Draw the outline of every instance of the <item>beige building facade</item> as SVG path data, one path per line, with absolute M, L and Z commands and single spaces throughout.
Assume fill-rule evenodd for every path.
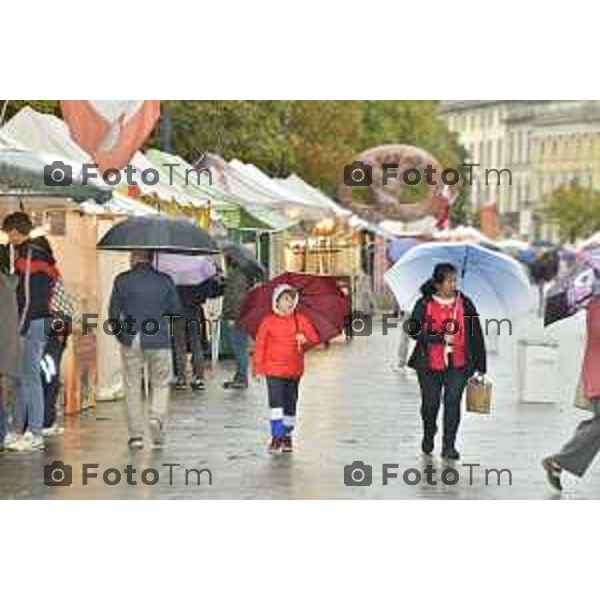
M 440 107 L 441 113 L 451 131 L 457 133 L 470 162 L 482 165 L 473 168 L 472 203 L 476 209 L 491 200 L 497 201 L 505 232 L 529 238 L 553 238 L 553 228 L 544 223 L 541 207 L 543 198 L 559 187 L 575 182 L 580 185 L 600 189 L 600 101 L 442 101 Z M 489 173 L 486 186 L 486 169 L 510 170 L 511 182 L 507 173 L 501 173 L 499 178 L 494 172 Z

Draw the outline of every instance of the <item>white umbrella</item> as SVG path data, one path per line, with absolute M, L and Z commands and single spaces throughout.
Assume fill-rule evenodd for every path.
M 157 257 L 157 269 L 161 272 L 170 275 L 176 285 L 199 285 L 214 276 L 217 271 L 215 263 L 210 258 L 182 255 L 159 253 Z
M 448 262 L 456 266 L 459 277 L 459 287 L 466 294 L 472 298 L 480 312 L 494 318 L 502 318 L 523 314 L 533 308 L 534 300 L 529 282 L 524 269 L 520 263 L 508 256 L 488 249 L 478 244 L 466 243 L 445 243 L 434 242 L 421 244 L 412 248 L 385 273 L 384 279 L 394 294 L 400 307 L 407 309 L 411 307 L 420 295 L 420 286 L 430 278 L 437 263 Z

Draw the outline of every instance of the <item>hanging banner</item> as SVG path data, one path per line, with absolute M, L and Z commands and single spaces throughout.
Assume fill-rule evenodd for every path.
M 101 173 L 111 168 L 122 170 L 149 137 L 153 130 L 160 115 L 160 101 L 156 100 L 61 100 L 60 104 L 63 117 L 68 126 L 72 139 L 97 162 Z

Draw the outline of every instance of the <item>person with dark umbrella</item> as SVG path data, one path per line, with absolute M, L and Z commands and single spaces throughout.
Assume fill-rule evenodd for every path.
M 144 426 L 142 396 L 142 374 L 144 363 L 147 363 L 151 390 L 149 427 L 153 446 L 161 446 L 164 442 L 164 427 L 167 415 L 172 373 L 169 322 L 170 317 L 181 314 L 180 300 L 173 280 L 167 275 L 156 270 L 153 266 L 153 252 L 144 250 L 136 250 L 131 253 L 131 269 L 118 275 L 114 281 L 109 308 L 109 318 L 121 347 L 126 395 L 129 436 L 129 447 L 136 450 L 144 447 Z

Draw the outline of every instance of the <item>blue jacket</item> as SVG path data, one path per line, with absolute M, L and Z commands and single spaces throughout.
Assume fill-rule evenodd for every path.
M 150 265 L 142 264 L 137 264 L 132 269 L 117 276 L 114 282 L 109 308 L 109 319 L 121 322 L 121 331 L 117 336 L 118 341 L 127 346 L 131 346 L 136 334 L 140 333 L 140 342 L 143 349 L 170 349 L 170 320 L 167 315 L 181 315 L 181 304 L 176 288 L 171 277 L 156 270 Z M 152 333 L 156 328 L 155 324 L 151 324 L 148 320 L 155 320 L 159 325 L 157 333 Z M 125 323 L 125 319 L 136 321 L 129 326 Z M 141 330 L 145 321 L 148 334 Z

